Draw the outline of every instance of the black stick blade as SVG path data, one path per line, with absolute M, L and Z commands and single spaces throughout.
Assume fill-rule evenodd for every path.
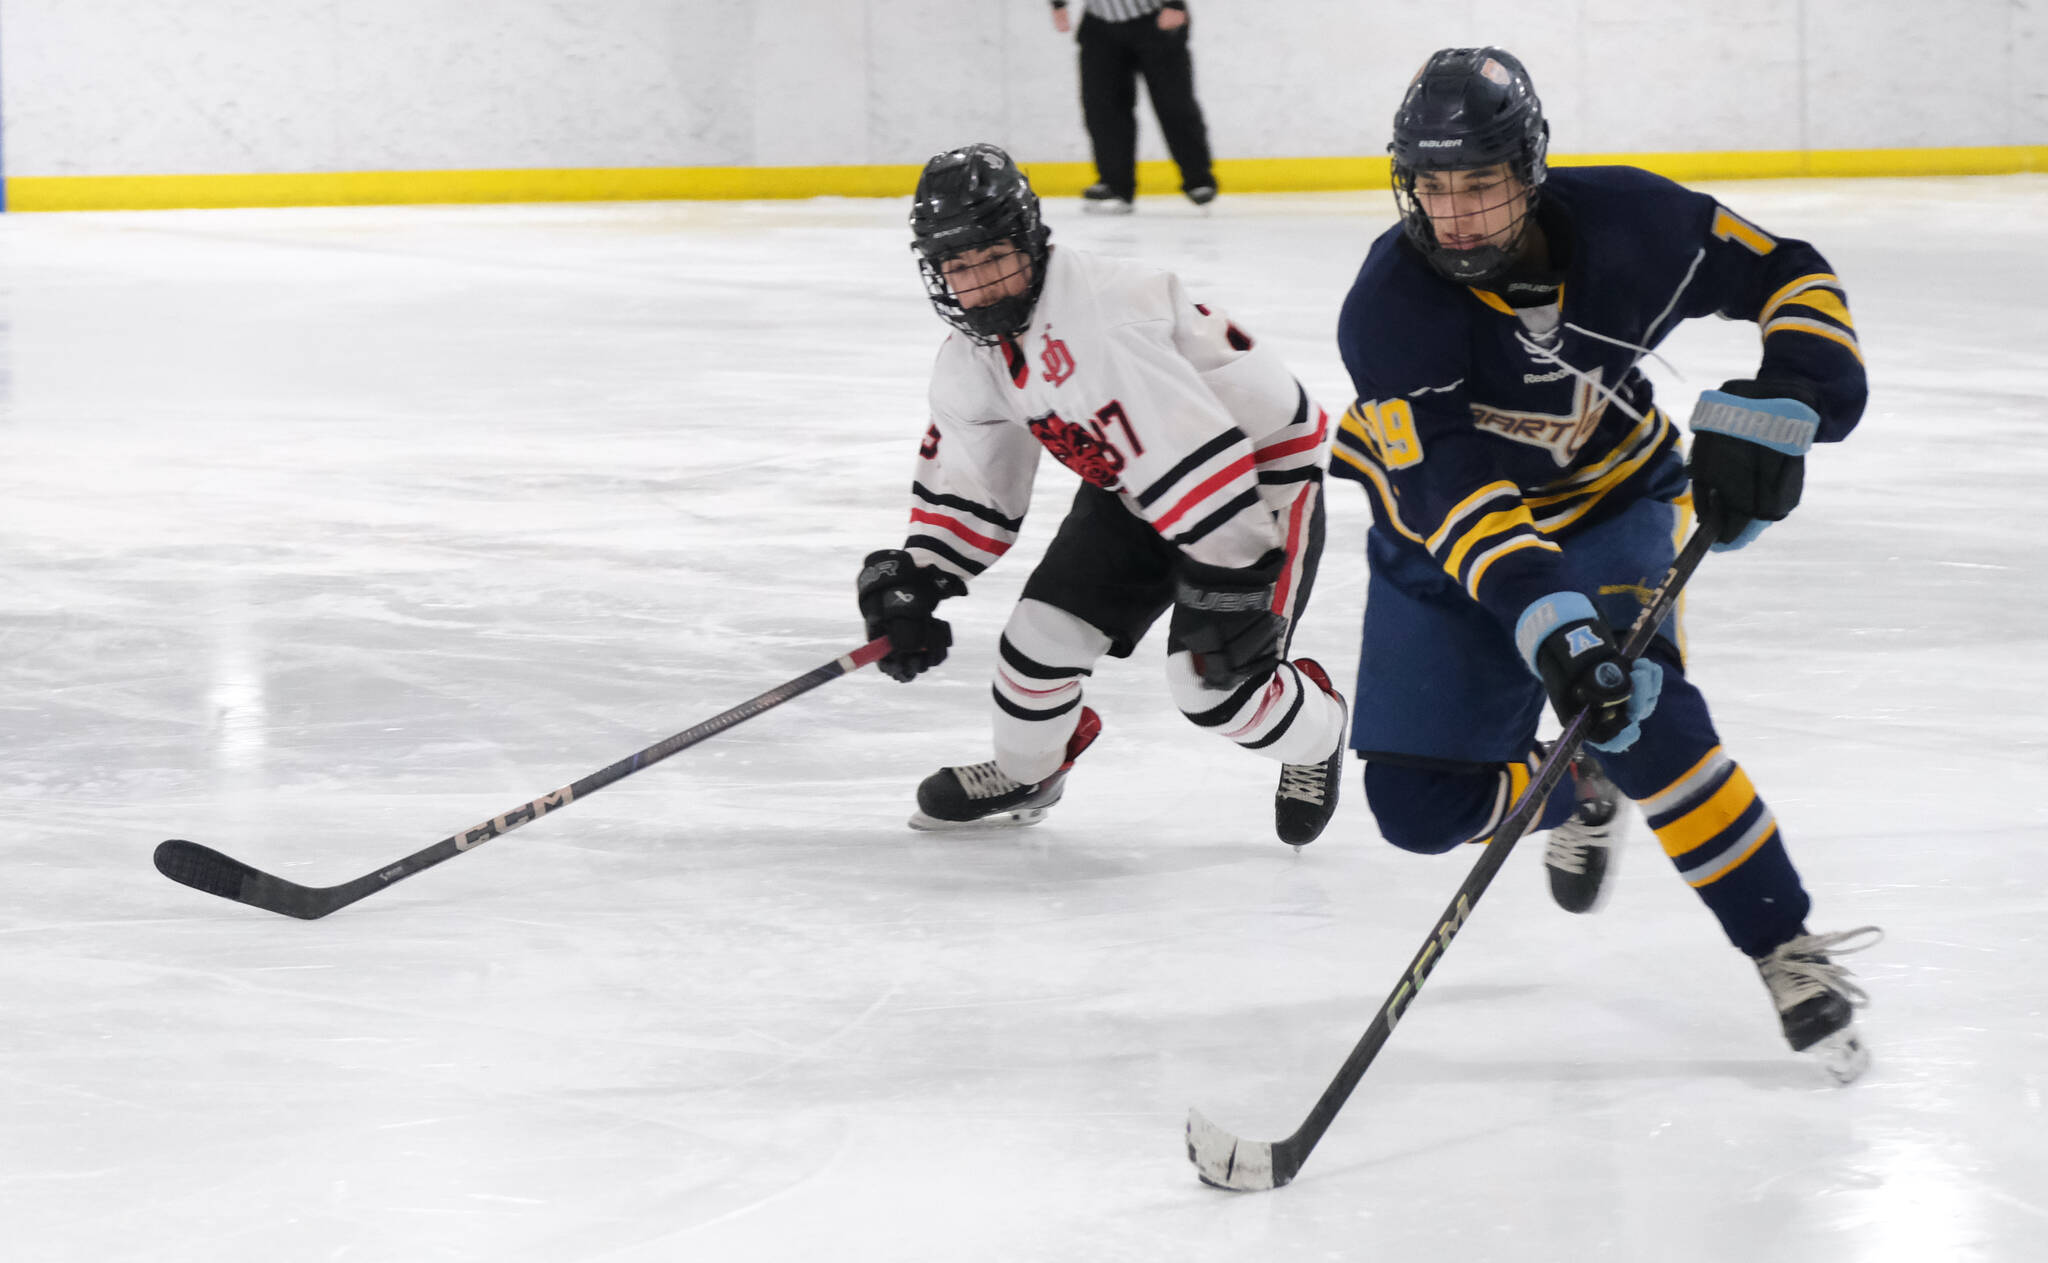
M 213 895 L 239 900 L 245 877 L 255 872 L 248 866 L 213 849 L 185 840 L 173 839 L 162 842 L 154 852 L 154 864 L 161 873 L 172 880 Z
M 165 877 L 195 889 L 269 911 L 308 920 L 324 916 L 342 904 L 336 903 L 328 892 L 302 886 L 265 873 L 209 847 L 185 840 L 174 839 L 161 842 L 154 852 L 154 864 Z

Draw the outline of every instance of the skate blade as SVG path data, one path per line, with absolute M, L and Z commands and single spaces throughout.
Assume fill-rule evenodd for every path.
M 1033 807 L 997 813 L 970 821 L 948 821 L 929 816 L 920 810 L 913 813 L 907 823 L 914 830 L 940 832 L 960 832 L 1007 828 L 1019 828 L 1035 824 L 1045 818 L 1047 807 Z
M 1812 1057 L 1836 1086 L 1848 1086 L 1861 1077 L 1870 1065 L 1870 1053 L 1856 1028 L 1852 1025 L 1824 1038 L 1804 1050 L 1804 1055 Z

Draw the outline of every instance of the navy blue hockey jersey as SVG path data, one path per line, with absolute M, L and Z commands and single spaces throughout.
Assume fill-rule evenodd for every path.
M 1365 483 L 1383 543 L 1411 556 L 1417 550 L 1510 627 L 1530 602 L 1559 590 L 1559 542 L 1642 495 L 1671 496 L 1684 486 L 1677 430 L 1655 403 L 1637 362 L 1683 319 L 1714 314 L 1758 323 L 1764 348 L 1757 378 L 1792 378 L 1810 384 L 1819 400 L 1821 442 L 1843 439 L 1861 416 L 1867 391 L 1862 358 L 1841 285 L 1822 256 L 1805 242 L 1772 236 L 1707 196 L 1635 167 L 1553 169 L 1543 189 L 1547 230 L 1569 235 L 1553 247 L 1564 281 L 1552 305 L 1519 308 L 1491 290 L 1459 285 L 1437 274 L 1394 226 L 1375 242 L 1342 308 L 1337 340 L 1358 397 L 1340 427 L 1330 472 Z

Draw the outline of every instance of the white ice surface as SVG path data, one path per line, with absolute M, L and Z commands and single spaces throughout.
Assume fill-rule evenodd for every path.
M 1605 912 L 1577 920 L 1548 906 L 1535 845 L 1514 857 L 1296 1184 L 1235 1196 L 1200 1187 L 1181 1149 L 1190 1104 L 1243 1136 L 1277 1140 L 1301 1121 L 1471 862 L 1406 855 L 1379 841 L 1355 781 L 1328 836 L 1297 856 L 1270 835 L 1271 766 L 1190 729 L 1167 701 L 1155 644 L 1091 686 L 1108 730 L 1043 826 L 956 839 L 904 828 L 916 780 L 942 763 L 982 759 L 994 635 L 1073 485 L 1048 461 L 1026 543 L 950 612 L 961 644 L 944 671 L 906 688 L 864 671 L 318 923 L 293 922 L 170 884 L 149 863 L 157 840 L 188 836 L 312 885 L 354 878 L 675 732 L 859 644 L 850 586 L 862 553 L 897 541 L 938 326 L 915 280 L 898 202 L 89 215 L 0 219 L 5 402 L 0 443 L 0 1259 L 97 1262 L 789 1260 L 1614 1260 L 1946 1263 L 2047 1257 L 2048 573 L 2039 518 L 2048 471 L 2048 179 L 1726 185 L 1730 203 L 1776 232 L 1818 240 L 1848 281 L 1876 389 L 1860 433 L 1814 456 L 1806 506 L 1745 553 L 1710 559 L 1688 608 L 1694 660 L 1725 735 L 1783 821 L 1824 930 L 1878 922 L 1890 938 L 1854 963 L 1871 993 L 1869 1079 L 1837 1092 L 1783 1048 L 1760 984 L 1639 827 Z M 1224 198 L 1209 217 L 1157 198 L 1116 223 L 1051 210 L 1058 240 L 1166 263 L 1284 352 L 1326 404 L 1348 402 L 1331 335 L 1337 304 L 1390 203 L 1362 195 Z M 1349 685 L 1362 597 L 1363 496 L 1337 484 L 1330 549 L 1299 643 Z M 1754 367 L 1754 328 L 1698 322 L 1665 347 L 1667 404 Z

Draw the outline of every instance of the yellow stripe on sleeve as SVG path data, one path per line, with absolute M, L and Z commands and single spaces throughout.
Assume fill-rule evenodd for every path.
M 1811 291 L 1799 294 L 1787 300 L 1785 306 L 1809 306 L 1852 330 L 1855 325 L 1846 305 L 1839 295 L 1825 288 L 1816 288 Z
M 1833 274 L 1807 274 L 1790 282 L 1772 294 L 1765 302 L 1758 317 L 1758 323 L 1767 322 L 1781 305 L 1794 295 L 1808 289 L 1824 286 L 1839 287 L 1839 279 Z
M 1512 508 L 1486 514 L 1461 536 L 1442 563 L 1446 572 L 1455 580 L 1465 558 L 1478 543 L 1513 531 L 1517 526 L 1525 526 L 1533 532 L 1536 528 L 1528 507 L 1518 503 Z
M 1847 348 L 1861 365 L 1864 361 L 1859 345 L 1854 336 L 1833 326 L 1794 317 L 1780 317 L 1764 327 L 1763 336 L 1767 338 L 1781 332 L 1802 332 L 1829 339 Z
M 1482 555 L 1467 577 L 1464 586 L 1467 593 L 1477 600 L 1479 586 L 1487 570 L 1502 557 L 1518 551 L 1533 548 L 1562 553 L 1562 548 L 1554 542 L 1540 536 L 1519 536 L 1510 539 L 1507 543 Z
M 1385 474 L 1377 465 L 1353 452 L 1340 443 L 1332 447 L 1333 455 L 1357 471 L 1368 480 L 1387 521 L 1399 533 L 1417 544 L 1424 544 L 1423 537 L 1408 526 L 1399 514 L 1398 505 Z
M 1370 472 L 1371 463 L 1365 455 L 1354 450 L 1351 446 L 1340 441 L 1332 446 L 1333 455 L 1363 473 Z
M 1426 546 L 1433 552 L 1439 547 L 1462 518 L 1478 505 L 1505 492 L 1516 495 L 1519 499 L 1520 490 L 1517 484 L 1507 480 L 1499 480 L 1476 489 L 1446 513 L 1440 526 L 1426 541 Z

